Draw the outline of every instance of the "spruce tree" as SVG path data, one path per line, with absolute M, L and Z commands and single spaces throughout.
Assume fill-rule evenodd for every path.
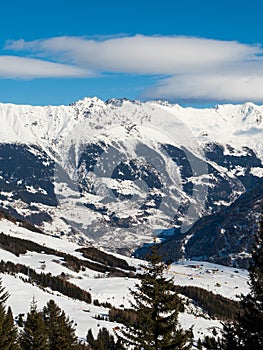
M 182 307 L 182 303 L 179 297 L 174 290 L 173 280 L 164 277 L 166 266 L 161 260 L 156 244 L 154 244 L 150 255 L 148 258 L 150 264 L 142 266 L 145 272 L 139 277 L 140 283 L 136 285 L 137 290 L 130 291 L 134 301 L 132 305 L 137 315 L 137 322 L 134 324 L 128 323 L 118 336 L 123 344 L 134 349 L 155 350 L 160 350 L 171 349 L 182 350 L 191 349 L 192 343 L 192 331 L 183 331 L 178 325 L 178 314 Z
M 198 350 L 203 350 L 203 345 L 201 339 L 199 338 L 197 342 L 197 345 L 196 346 Z
M 18 349 L 17 338 L 17 330 L 14 324 L 14 322 L 12 312 L 10 307 L 9 306 L 7 313 L 5 310 L 5 305 L 7 298 L 8 300 L 9 295 L 2 286 L 2 283 L 0 279 L 0 349 L 3 350 L 14 350 Z
M 49 350 L 68 350 L 77 349 L 79 344 L 76 336 L 74 327 L 72 325 L 72 320 L 71 322 L 67 316 L 66 318 L 65 312 L 59 308 L 54 301 L 55 300 L 50 300 L 47 304 L 43 309 L 43 315 L 46 326 L 48 332 L 49 344 Z
M 205 349 L 210 350 L 220 350 L 221 348 L 221 341 L 212 336 L 210 337 L 211 336 L 206 336 L 204 339 L 203 344 L 202 344 Z
M 33 300 L 31 304 L 29 313 L 27 315 L 23 330 L 20 337 L 20 343 L 22 350 L 49 350 L 48 342 L 48 338 L 46 329 L 42 314 L 41 312 L 37 310 L 37 306 L 35 301 Z
M 4 334 L 4 326 L 6 318 L 5 303 L 9 296 L 8 292 L 6 292 L 4 287 L 2 287 L 2 280 L 0 280 L 0 349 L 2 344 L 1 342 L 3 338 Z
M 94 348 L 96 343 L 95 343 L 96 341 L 94 337 L 91 329 L 89 329 L 86 337 L 87 341 L 92 348 Z
M 237 350 L 240 348 L 237 333 L 238 333 L 236 321 L 231 323 L 227 323 L 223 324 L 223 326 L 222 339 L 218 339 L 217 341 L 218 343 L 219 349 L 233 350 Z
M 17 328 L 14 323 L 14 320 L 12 311 L 10 307 L 8 307 L 8 308 L 5 321 L 5 328 L 4 326 L 6 337 L 6 349 L 11 350 L 15 350 L 19 349 L 18 340 L 18 333 Z M 4 347 L 0 349 L 5 349 Z
M 6 341 L 6 334 L 5 328 L 6 316 L 5 307 L 5 303 L 9 295 L 8 294 L 2 286 L 1 280 L 0 282 L 0 349 L 3 348 L 4 345 Z
M 115 344 L 114 337 L 111 335 L 110 335 L 108 330 L 104 327 L 100 329 L 97 338 L 97 345 L 96 349 L 101 350 L 115 350 Z
M 255 242 L 252 254 L 252 263 L 249 270 L 250 282 L 250 291 L 247 296 L 241 295 L 241 309 L 242 311 L 233 324 L 225 325 L 223 334 L 222 349 L 227 350 L 233 350 L 237 349 L 242 350 L 263 350 L 263 214 L 261 217 L 260 227 L 255 237 Z
M 121 345 L 117 339 L 116 343 L 114 338 L 105 327 L 104 327 L 99 330 L 98 335 L 96 340 L 92 334 L 92 330 L 90 328 L 87 334 L 87 341 L 91 348 L 97 350 L 122 350 L 124 349 Z

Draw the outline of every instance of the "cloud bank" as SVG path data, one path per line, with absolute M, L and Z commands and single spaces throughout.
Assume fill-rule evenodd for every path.
M 6 43 L 6 49 L 32 56 L 34 57 L 35 63 L 31 77 L 41 77 L 42 75 L 37 76 L 37 65 L 44 67 L 43 71 L 47 75 L 56 77 L 63 76 L 63 71 L 68 76 L 83 77 L 104 75 L 108 73 L 145 75 L 157 77 L 157 84 L 144 92 L 143 96 L 147 98 L 166 98 L 176 100 L 197 100 L 210 101 L 219 100 L 239 102 L 249 100 L 258 102 L 263 101 L 263 48 L 259 45 L 248 45 L 233 41 L 221 41 L 194 37 L 174 36 L 149 36 L 137 35 L 132 37 L 128 36 L 109 38 L 99 40 L 76 37 L 56 37 L 44 40 L 38 40 L 27 42 L 22 39 L 17 41 L 10 41 Z M 31 73 L 28 68 L 23 76 L 22 68 L 17 71 L 14 65 L 9 66 L 9 77 L 18 76 L 25 77 Z M 5 65 L 2 61 L 4 56 L 0 57 L 0 76 L 4 77 Z M 33 60 L 31 58 L 24 57 L 26 67 L 26 60 Z

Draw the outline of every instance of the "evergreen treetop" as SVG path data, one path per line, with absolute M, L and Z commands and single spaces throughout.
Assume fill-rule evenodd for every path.
M 49 346 L 50 350 L 68 350 L 77 349 L 78 345 L 79 345 L 76 334 L 75 335 L 75 330 L 72 324 L 73 322 L 66 316 L 64 311 L 60 309 L 58 305 L 53 301 L 55 300 L 50 300 L 47 304 L 43 309 L 43 316 L 44 320 L 48 333 L 49 342 Z
M 167 279 L 165 276 L 166 265 L 161 260 L 156 244 L 154 244 L 151 253 L 148 258 L 150 264 L 142 266 L 144 273 L 139 277 L 140 283 L 136 285 L 136 289 L 130 291 L 134 301 L 131 303 L 137 315 L 137 320 L 136 324 L 129 323 L 125 329 L 122 329 L 121 334 L 118 335 L 122 343 L 135 349 L 154 350 L 164 350 L 169 349 L 184 350 L 191 349 L 192 341 L 192 334 L 191 330 L 187 331 L 183 331 L 178 325 L 178 315 L 179 311 L 182 307 L 182 302 L 174 290 L 174 284 L 172 279 Z
M 37 310 L 37 305 L 34 299 L 30 305 L 30 310 L 27 316 L 20 338 L 20 342 L 22 350 L 49 350 L 48 341 L 48 337 L 46 328 L 42 317 L 42 313 Z

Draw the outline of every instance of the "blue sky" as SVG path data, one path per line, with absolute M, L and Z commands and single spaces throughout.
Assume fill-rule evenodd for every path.
M 228 102 L 237 103 L 248 101 L 263 104 L 263 35 L 262 24 L 263 2 L 259 0 L 186 0 L 138 1 L 100 0 L 102 1 L 67 0 L 23 1 L 17 0 L 1 2 L 0 41 L 0 102 L 7 102 L 39 105 L 58 104 L 67 104 L 87 96 L 96 96 L 103 99 L 124 97 L 142 100 L 160 98 L 186 105 L 202 106 Z

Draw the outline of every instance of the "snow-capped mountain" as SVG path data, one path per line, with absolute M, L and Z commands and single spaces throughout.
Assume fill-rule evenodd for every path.
M 68 236 L 75 240 L 87 240 L 109 249 L 129 251 L 152 239 L 153 234 L 174 227 L 180 227 L 183 234 L 202 216 L 215 213 L 234 202 L 240 195 L 256 184 L 259 178 L 263 177 L 263 149 L 262 144 L 263 122 L 263 107 L 248 103 L 241 105 L 225 105 L 202 109 L 184 108 L 161 101 L 144 102 L 114 99 L 104 102 L 96 98 L 86 98 L 68 106 L 52 106 L 40 107 L 0 104 L 0 173 L 1 207 L 20 220 L 25 219 L 47 233 L 58 236 Z

